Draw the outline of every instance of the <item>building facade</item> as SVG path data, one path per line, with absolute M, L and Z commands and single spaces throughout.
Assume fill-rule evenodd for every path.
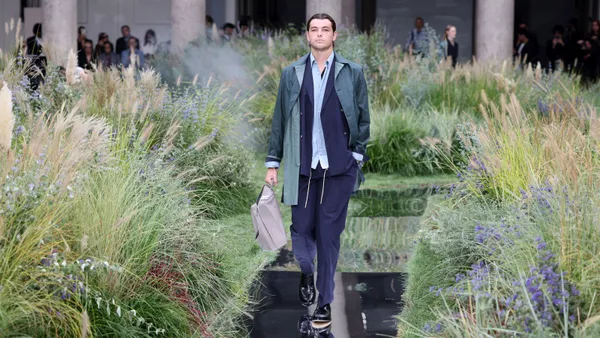
M 543 2 L 535 0 L 0 0 L 0 20 L 7 24 L 12 19 L 20 19 L 23 23 L 21 35 L 24 39 L 32 35 L 33 24 L 42 21 L 44 29 L 44 40 L 51 41 L 57 53 L 76 47 L 77 26 L 85 26 L 88 38 L 96 42 L 99 32 L 106 32 L 112 42 L 121 36 L 120 27 L 126 24 L 131 27 L 132 34 L 142 40 L 147 29 L 154 29 L 159 42 L 170 40 L 174 48 L 179 48 L 198 35 L 204 34 L 204 15 L 211 15 L 219 28 L 226 22 L 236 23 L 240 17 L 248 17 L 257 24 L 277 28 L 293 25 L 300 27 L 310 15 L 316 12 L 328 12 L 343 26 L 355 26 L 365 31 L 377 22 L 384 24 L 389 31 L 389 43 L 404 44 L 417 16 L 421 17 L 441 35 L 448 24 L 457 26 L 461 60 L 466 61 L 474 55 L 480 60 L 508 58 L 512 55 L 515 27 L 524 20 L 542 43 L 552 37 L 552 27 L 556 24 L 566 24 L 569 19 L 578 18 L 584 31 L 588 31 L 591 20 L 599 17 L 599 0 L 547 0 Z M 14 33 L 0 36 L 0 48 L 5 50 L 15 43 Z

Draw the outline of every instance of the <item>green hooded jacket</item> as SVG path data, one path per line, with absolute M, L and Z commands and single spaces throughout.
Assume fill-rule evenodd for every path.
M 275 106 L 268 149 L 267 162 L 283 162 L 284 178 L 283 187 L 283 204 L 288 205 L 296 205 L 298 201 L 298 189 L 300 166 L 300 105 L 299 98 L 306 65 L 309 54 L 307 53 L 297 61 L 283 69 L 280 80 L 278 93 Z M 346 59 L 336 52 L 335 73 L 335 88 L 345 115 L 350 131 L 349 146 L 351 151 L 363 155 L 363 162 L 367 161 L 366 149 L 370 136 L 370 121 L 367 86 L 363 70 L 361 66 Z M 355 192 L 365 179 L 360 168 L 354 190 Z

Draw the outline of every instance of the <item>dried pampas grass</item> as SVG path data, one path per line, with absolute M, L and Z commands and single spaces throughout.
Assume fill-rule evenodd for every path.
M 12 105 L 11 92 L 6 82 L 3 82 L 2 88 L 0 90 L 0 148 L 4 150 L 9 150 L 11 146 L 13 131 L 15 122 L 14 117 L 12 110 Z

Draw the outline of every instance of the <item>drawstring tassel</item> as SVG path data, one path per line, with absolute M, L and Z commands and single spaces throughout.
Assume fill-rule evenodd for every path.
M 324 189 L 325 183 L 326 173 L 328 169 L 325 169 L 324 175 L 323 178 L 323 182 L 321 194 L 320 204 L 322 204 L 323 195 L 324 193 Z
M 307 190 L 306 198 L 305 203 L 305 209 L 307 206 L 308 198 L 309 196 L 310 186 L 312 175 L 312 169 L 310 172 L 308 185 Z

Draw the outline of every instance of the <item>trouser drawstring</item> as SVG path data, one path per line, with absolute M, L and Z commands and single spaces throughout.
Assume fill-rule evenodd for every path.
M 312 175 L 312 170 L 310 170 L 308 186 L 307 187 L 307 192 L 305 200 L 305 209 L 307 206 L 309 196 L 310 186 Z M 326 174 L 328 169 L 325 169 L 323 177 L 322 192 L 321 190 L 320 204 L 322 204 L 322 199 L 323 201 L 325 182 Z
M 327 169 L 326 168 L 323 176 L 323 182 L 321 194 L 320 204 L 322 204 L 323 195 L 324 193 L 325 181 Z
M 307 206 L 308 198 L 309 196 L 310 186 L 312 174 L 312 170 L 310 170 L 309 179 L 307 190 L 306 198 L 305 203 L 305 209 Z

